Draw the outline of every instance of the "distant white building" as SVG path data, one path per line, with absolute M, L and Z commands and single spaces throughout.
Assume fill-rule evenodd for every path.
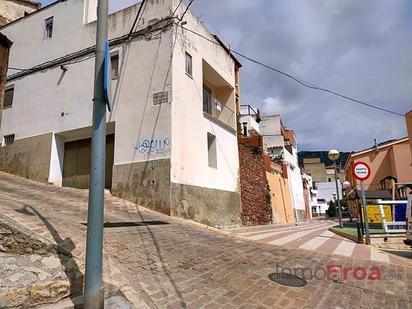
M 318 201 L 318 190 L 315 188 L 312 176 L 306 173 L 303 173 L 302 178 L 306 183 L 307 188 L 309 192 L 309 214 L 310 218 L 307 219 L 312 219 L 313 215 L 316 214 L 319 206 Z
M 317 182 L 316 185 L 318 192 L 317 198 L 318 204 L 318 213 L 319 213 L 323 215 L 325 214 L 329 207 L 329 202 L 331 201 L 335 201 L 337 200 L 336 189 L 336 185 L 333 177 L 333 181 L 329 182 Z M 338 180 L 339 195 L 342 200 L 342 187 L 340 182 Z
M 259 123 L 260 133 L 263 137 L 263 147 L 270 157 L 275 160 L 284 162 L 286 164 L 289 184 L 291 191 L 291 195 L 297 221 L 306 221 L 302 175 L 298 163 L 297 146 L 296 137 L 294 131 L 285 129 L 281 119 L 280 115 L 273 115 L 271 116 L 265 116 L 261 117 L 261 122 Z
M 259 124 L 261 120 L 260 112 L 258 108 L 254 108 L 249 105 L 241 105 L 240 108 L 239 123 L 241 127 L 241 135 L 247 137 L 260 135 L 260 128 Z
M 181 0 L 146 1 L 142 16 L 130 39 L 128 35 L 140 5 L 140 3 L 109 15 L 110 56 L 112 61 L 112 78 L 113 108 L 107 117 L 106 185 L 115 195 L 167 214 L 191 219 L 211 225 L 229 225 L 240 223 L 239 161 L 237 141 L 236 104 L 239 94 L 239 63 L 221 43 L 189 10 L 184 17 L 185 27 L 195 32 L 185 31 L 171 15 Z M 59 1 L 1 28 L 1 32 L 14 41 L 9 65 L 23 70 L 9 70 L 5 103 L 0 112 L 2 116 L 0 131 L 0 169 L 26 177 L 60 186 L 88 187 L 89 171 L 96 23 L 96 0 Z M 175 15 L 180 17 L 187 8 L 182 4 Z

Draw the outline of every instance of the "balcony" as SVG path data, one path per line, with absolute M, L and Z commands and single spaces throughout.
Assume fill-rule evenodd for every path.
M 249 136 L 255 136 L 260 135 L 260 131 L 259 124 L 261 122 L 260 113 L 258 109 L 254 110 L 250 105 L 241 105 L 240 108 L 240 114 L 239 121 L 242 128 L 242 132 L 240 132 L 242 136 L 248 137 Z
M 205 61 L 203 61 L 203 110 L 205 117 L 224 125 L 232 130 L 236 130 L 235 96 L 235 92 L 233 87 L 218 73 Z

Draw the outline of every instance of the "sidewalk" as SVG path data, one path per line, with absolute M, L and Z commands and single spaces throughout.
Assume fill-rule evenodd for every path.
M 139 308 L 287 308 L 294 309 L 361 308 L 398 309 L 412 308 L 412 267 L 380 263 L 304 250 L 258 243 L 241 239 L 194 224 L 153 212 L 125 201 L 106 195 L 106 221 L 113 223 L 110 227 L 105 229 L 104 274 L 105 280 L 123 289 L 130 300 Z M 5 174 L 0 172 L 0 206 L 1 212 L 46 238 L 63 246 L 72 243 L 75 248 L 66 248 L 84 262 L 87 206 L 87 191 L 49 186 Z M 381 275 L 381 280 L 356 280 L 353 275 L 321 279 L 311 278 L 305 287 L 297 288 L 280 285 L 268 279 L 268 275 L 278 270 L 307 268 L 313 271 L 326 269 L 328 264 L 368 270 L 377 266 Z
M 403 258 L 364 244 L 360 244 L 329 231 L 330 227 L 335 226 L 336 222 L 329 220 L 330 221 L 314 222 L 303 225 L 284 225 L 280 226 L 274 225 L 259 227 L 247 227 L 236 229 L 227 229 L 226 231 L 239 237 L 256 241 L 267 244 L 276 245 L 281 245 L 290 248 L 297 248 L 357 258 L 372 261 L 389 263 L 399 265 L 407 265 L 412 266 L 412 259 Z

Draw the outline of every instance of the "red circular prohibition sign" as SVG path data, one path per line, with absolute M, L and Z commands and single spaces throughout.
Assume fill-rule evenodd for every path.
M 371 170 L 368 164 L 360 161 L 354 164 L 352 169 L 352 173 L 357 180 L 363 181 L 367 180 L 370 176 L 371 172 Z

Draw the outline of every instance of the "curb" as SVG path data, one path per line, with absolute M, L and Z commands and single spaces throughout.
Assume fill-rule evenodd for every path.
M 353 241 L 357 243 L 363 243 L 363 241 L 359 241 L 357 237 L 343 232 L 339 231 L 334 228 L 337 226 L 329 228 L 329 231 L 333 232 L 333 233 L 348 239 Z

